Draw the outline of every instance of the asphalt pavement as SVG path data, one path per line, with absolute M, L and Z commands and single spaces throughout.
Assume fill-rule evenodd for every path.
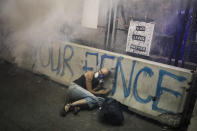
M 2 60 L 0 60 L 0 131 L 165 131 L 173 131 L 166 126 L 132 112 L 124 111 L 124 123 L 119 126 L 111 125 L 98 120 L 98 109 L 81 111 L 76 115 L 70 113 L 65 117 L 60 117 L 59 113 L 65 103 L 65 99 L 67 91 L 67 87 L 59 84 L 55 82 L 44 76 L 38 75 L 26 70 L 19 68 L 15 65 L 9 63 Z

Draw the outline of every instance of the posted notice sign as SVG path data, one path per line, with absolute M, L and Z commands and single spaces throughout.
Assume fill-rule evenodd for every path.
M 149 56 L 150 51 L 150 47 L 152 42 L 153 33 L 155 24 L 153 23 L 148 23 L 144 22 L 136 21 L 131 20 L 130 23 L 127 39 L 127 41 L 126 52 L 130 52 L 143 55 Z

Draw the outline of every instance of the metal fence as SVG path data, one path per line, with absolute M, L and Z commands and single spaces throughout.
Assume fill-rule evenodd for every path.
M 70 40 L 77 43 L 111 51 L 128 55 L 150 60 L 158 62 L 181 67 L 189 69 L 195 69 L 197 64 L 197 33 L 196 35 L 197 27 L 197 9 L 197 4 L 196 0 L 131 0 L 100 0 L 98 22 L 97 29 L 90 29 L 83 27 L 82 36 L 72 36 Z M 155 22 L 155 27 L 150 48 L 150 52 L 148 56 L 146 56 L 126 51 L 127 42 L 128 38 L 128 33 L 129 29 L 131 20 L 135 21 L 139 21 L 147 23 Z

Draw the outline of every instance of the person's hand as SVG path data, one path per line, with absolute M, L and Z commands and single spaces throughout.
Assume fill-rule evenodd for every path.
M 104 88 L 100 86 L 98 86 L 92 90 L 96 91 L 101 90 Z
M 100 95 L 104 94 L 105 90 L 104 89 L 99 89 L 101 90 L 97 91 L 99 95 L 100 93 Z
M 107 94 L 112 90 L 110 88 L 106 88 L 103 92 L 103 94 Z
M 109 88 L 105 89 L 102 89 L 96 92 L 98 92 L 98 94 L 103 95 L 107 94 L 112 90 Z

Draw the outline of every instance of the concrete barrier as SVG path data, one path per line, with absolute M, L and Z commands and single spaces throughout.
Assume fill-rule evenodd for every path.
M 63 43 L 59 44 L 55 44 L 49 47 L 41 46 L 37 58 L 35 65 L 34 72 L 44 74 L 50 77 L 54 80 L 61 83 L 66 85 L 75 79 L 88 70 L 95 71 L 103 67 L 106 67 L 112 70 L 112 73 L 110 77 L 105 86 L 112 89 L 111 96 L 123 104 L 128 106 L 132 110 L 144 115 L 163 122 L 170 125 L 175 125 L 179 124 L 180 117 L 179 115 L 183 110 L 184 104 L 187 94 L 186 90 L 190 88 L 188 84 L 191 80 L 192 75 L 189 70 L 184 69 L 162 64 L 119 54 L 97 49 L 79 45 L 71 43 Z
M 30 48 L 25 50 L 24 55 L 15 58 L 15 60 L 19 66 L 34 71 L 32 72 L 43 74 L 60 83 L 67 85 L 72 81 L 88 70 L 95 71 L 103 67 L 109 68 L 112 72 L 110 78 L 106 82 L 105 87 L 112 89 L 111 96 L 123 104 L 128 106 L 130 110 L 134 111 L 144 116 L 150 117 L 172 126 L 177 126 L 180 122 L 181 117 L 180 113 L 182 113 L 187 95 L 187 89 L 190 88 L 188 84 L 190 81 L 191 83 L 192 73 L 188 70 L 171 66 L 137 58 L 119 54 L 111 52 L 71 43 L 59 42 L 61 43 L 43 45 L 38 48 Z

